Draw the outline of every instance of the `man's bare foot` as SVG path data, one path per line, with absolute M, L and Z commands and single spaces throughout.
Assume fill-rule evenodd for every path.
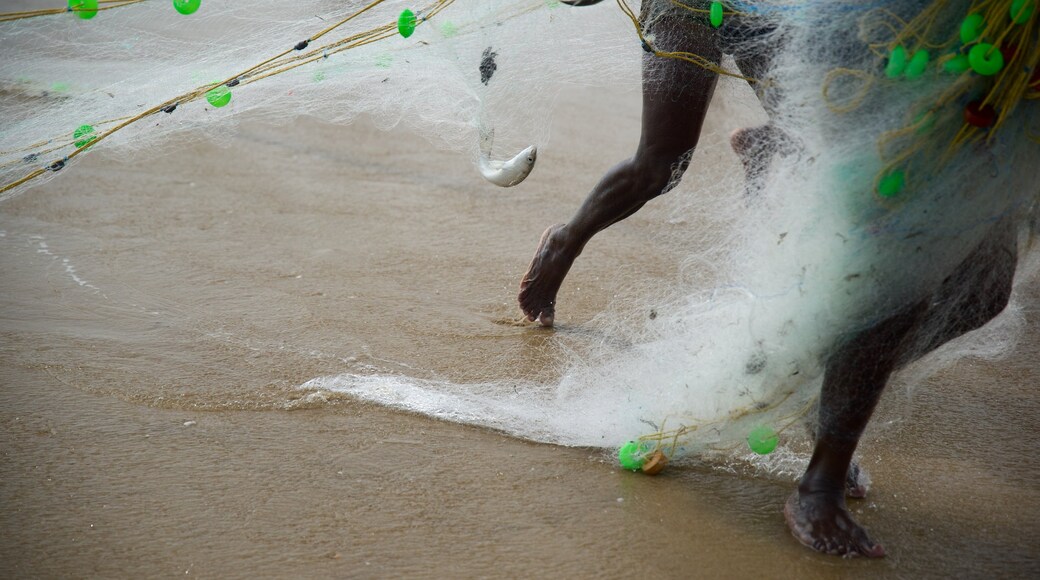
M 843 495 L 826 492 L 803 492 L 797 489 L 786 502 L 784 512 L 786 521 L 794 537 L 802 544 L 822 553 L 850 557 L 856 556 L 883 557 L 885 553 L 883 547 L 872 540 L 867 533 L 851 516 L 845 507 Z
M 554 320 L 556 295 L 576 256 L 565 249 L 562 238 L 564 225 L 558 224 L 545 229 L 531 263 L 520 284 L 520 291 L 518 297 L 519 305 L 529 321 L 536 321 L 543 326 L 552 327 Z

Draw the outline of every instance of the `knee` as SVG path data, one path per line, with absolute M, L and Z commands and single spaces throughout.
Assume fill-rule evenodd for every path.
M 640 189 L 644 192 L 643 196 L 647 201 L 670 191 L 679 184 L 683 175 L 688 167 L 694 150 L 690 149 L 689 151 L 679 153 L 641 152 L 636 155 L 632 162 L 636 177 L 640 184 Z

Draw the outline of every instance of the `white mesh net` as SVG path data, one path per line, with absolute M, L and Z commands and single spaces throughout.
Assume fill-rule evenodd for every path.
M 999 293 L 999 273 L 962 266 L 975 254 L 1024 244 L 1036 196 L 1038 110 L 1033 82 L 1040 51 L 1037 14 L 1018 22 L 991 23 L 982 36 L 996 45 L 1016 44 L 1004 72 L 993 76 L 953 70 L 946 65 L 981 40 L 956 41 L 966 15 L 1010 9 L 1011 0 L 831 2 L 768 0 L 730 3 L 729 10 L 774 32 L 741 38 L 728 49 L 740 56 L 769 54 L 770 122 L 784 137 L 758 152 L 767 162 L 750 197 L 742 174 L 717 182 L 683 212 L 705 212 L 718 229 L 700 235 L 689 262 L 710 262 L 715 272 L 710 288 L 660 289 L 653 302 L 671 304 L 652 320 L 597 320 L 615 339 L 571 362 L 559 384 L 529 384 L 519 396 L 515 381 L 459 384 L 385 375 L 324 377 L 307 382 L 303 388 L 337 390 L 393 406 L 563 444 L 610 447 L 642 433 L 677 445 L 674 451 L 739 450 L 750 428 L 763 424 L 781 432 L 802 423 L 816 396 L 827 357 L 847 337 L 917 302 L 931 303 L 930 323 L 917 339 L 923 355 L 960 320 L 984 311 L 986 292 Z M 643 54 L 636 29 L 611 2 L 578 10 L 551 0 L 444 0 L 417 6 L 408 1 L 358 2 L 305 1 L 288 3 L 205 0 L 197 14 L 181 17 L 166 2 L 149 0 L 105 10 L 89 21 L 67 14 L 1 22 L 0 181 L 8 186 L 0 200 L 22 193 L 99 147 L 117 150 L 129 160 L 142 148 L 176 147 L 191 139 L 216 138 L 246 110 L 284 123 L 306 113 L 342 125 L 365 113 L 389 130 L 401 122 L 434 142 L 478 158 L 481 135 L 494 134 L 492 155 L 503 157 L 548 140 L 554 95 L 565 82 L 601 86 L 632 78 Z M 895 46 L 932 55 L 922 74 L 886 75 Z M 998 129 L 966 127 L 964 109 L 981 99 L 1000 109 Z M 985 347 L 961 341 L 954 348 L 999 354 L 1013 338 L 1013 311 Z M 218 108 L 206 100 L 208 90 L 230 83 L 231 102 Z M 406 8 L 419 17 L 414 33 L 402 39 L 396 23 Z M 933 364 L 957 357 L 949 348 Z M 718 94 L 734 95 L 731 79 Z M 670 11 L 674 3 L 653 0 Z

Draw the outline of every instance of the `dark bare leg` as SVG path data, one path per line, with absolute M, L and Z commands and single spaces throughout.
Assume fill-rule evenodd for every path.
M 668 191 L 678 183 L 696 146 L 717 79 L 715 74 L 687 62 L 660 58 L 646 53 L 643 64 L 643 106 L 641 139 L 634 157 L 615 166 L 601 179 L 568 223 L 551 227 L 545 231 L 527 272 L 522 278 L 518 300 L 527 319 L 550 327 L 554 322 L 556 295 L 569 269 L 588 241 L 598 232 L 638 211 L 648 201 Z M 720 57 L 710 30 L 684 17 L 659 19 L 655 24 L 655 41 L 660 49 L 692 52 L 718 62 Z
M 908 338 L 928 307 L 923 304 L 896 315 L 856 335 L 833 355 L 827 367 L 820 399 L 820 412 L 816 444 L 810 463 L 797 489 L 785 506 L 785 517 L 794 536 L 803 544 L 823 553 L 847 556 L 860 555 L 875 557 L 884 556 L 884 551 L 851 516 L 845 506 L 846 483 L 854 451 Z
M 865 498 L 869 490 L 869 477 L 862 468 L 854 457 L 850 463 L 845 480 L 845 494 L 847 498 L 860 499 Z M 815 405 L 810 415 L 814 418 L 807 423 L 807 425 L 811 439 L 816 442 L 818 436 L 816 419 L 819 417 L 819 406 Z
M 734 130 L 730 137 L 731 147 L 740 159 L 744 168 L 748 193 L 753 195 L 759 188 L 757 183 L 778 148 L 782 146 L 784 135 L 770 123 L 762 125 Z M 770 54 L 761 52 L 737 57 L 736 62 L 742 75 L 755 81 L 752 85 L 768 115 L 772 117 L 773 110 L 778 96 L 776 88 L 770 86 L 771 81 L 768 77 L 771 61 Z
M 855 448 L 892 371 L 954 338 L 982 326 L 1005 308 L 1009 300 L 1017 258 L 1015 232 L 1009 223 L 1000 223 L 937 289 L 932 299 L 860 333 L 836 353 L 828 363 L 820 400 L 820 409 L 814 454 L 797 490 L 785 505 L 785 515 L 792 532 L 803 544 L 822 552 L 841 555 L 883 556 L 884 552 L 851 517 L 845 506 L 844 494 L 855 495 L 850 483 L 857 468 L 852 459 Z

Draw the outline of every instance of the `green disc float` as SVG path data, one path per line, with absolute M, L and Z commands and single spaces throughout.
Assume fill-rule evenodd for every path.
M 183 15 L 189 15 L 197 11 L 201 4 L 201 0 L 173 0 L 173 5 L 176 11 Z
M 1025 24 L 1032 16 L 1036 7 L 1036 0 L 1014 0 L 1010 7 L 1010 17 L 1015 24 Z
M 905 184 L 905 173 L 901 170 L 893 170 L 882 177 L 878 184 L 878 193 L 881 197 L 888 198 L 894 197 L 902 191 Z
M 74 131 L 73 136 L 75 140 L 74 145 L 78 150 L 86 146 L 96 139 L 95 130 L 91 125 L 85 124 L 79 127 Z
M 724 10 L 723 5 L 719 2 L 715 1 L 710 4 L 709 17 L 710 23 L 713 28 L 719 28 L 723 22 L 723 14 Z
M 68 0 L 68 8 L 74 12 L 80 19 L 90 19 L 97 15 L 98 11 L 98 0 Z
M 619 463 L 623 469 L 633 471 L 639 471 L 646 461 L 646 444 L 642 445 L 636 441 L 629 441 L 621 446 L 618 452 L 618 459 Z
M 960 30 L 960 37 L 962 42 L 966 44 L 977 40 L 982 33 L 986 26 L 985 18 L 979 13 L 972 13 L 966 17 L 962 23 Z
M 895 78 L 902 74 L 906 68 L 907 64 L 907 60 L 906 51 L 902 45 L 897 45 L 891 52 L 885 71 L 886 76 L 890 78 Z
M 767 426 L 758 426 L 751 430 L 747 438 L 748 444 L 752 451 L 760 455 L 766 455 L 772 452 L 776 448 L 779 438 L 775 430 Z
M 407 38 L 413 34 L 417 24 L 417 20 L 415 15 L 410 9 L 405 9 L 400 15 L 397 24 L 398 30 L 402 37 Z
M 1002 52 L 989 43 L 979 43 L 972 47 L 968 55 L 970 67 L 977 73 L 983 76 L 990 76 L 994 75 L 1002 69 L 1004 65 L 1004 58 Z
M 212 89 L 206 93 L 206 99 L 211 105 L 217 108 L 223 107 L 229 103 L 232 97 L 230 89 L 225 85 L 221 85 Z
M 922 49 L 916 51 L 905 68 L 905 74 L 908 79 L 914 79 L 919 77 L 926 71 L 930 58 L 930 56 L 927 50 Z
M 946 61 L 944 65 L 944 71 L 953 74 L 960 74 L 968 71 L 971 67 L 968 56 L 963 54 L 960 54 Z

